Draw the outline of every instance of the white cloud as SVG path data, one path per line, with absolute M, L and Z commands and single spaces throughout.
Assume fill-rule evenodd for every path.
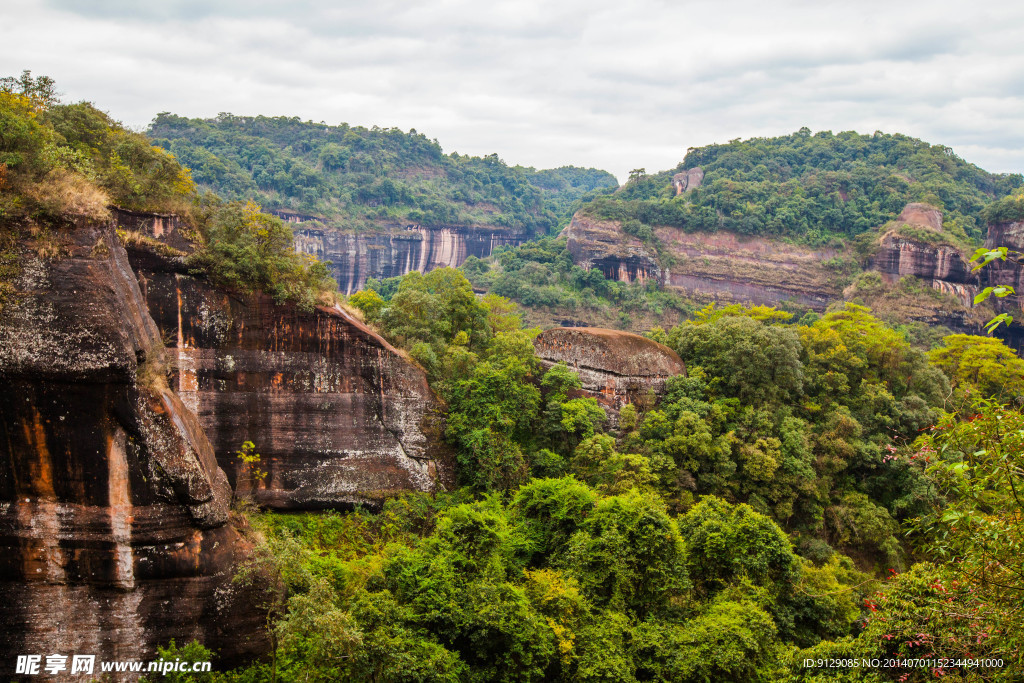
M 664 169 L 676 165 L 688 147 L 754 135 L 781 135 L 806 125 L 815 129 L 901 132 L 951 147 L 968 160 L 994 171 L 1024 170 L 1024 58 L 1018 50 L 1024 36 L 1024 6 L 1005 1 L 969 7 L 950 2 L 838 2 L 725 0 L 720 2 L 503 1 L 425 0 L 418 2 L 297 2 L 170 0 L 164 2 L 29 0 L 0 11 L 0 63 L 7 74 L 27 69 L 52 76 L 70 99 L 89 99 L 132 126 L 143 127 L 160 110 L 191 116 L 212 116 L 220 112 L 297 116 L 318 121 L 414 128 L 440 141 L 445 150 L 476 154 L 496 152 L 508 162 L 544 167 L 573 164 L 606 168 L 622 178 L 630 168 Z

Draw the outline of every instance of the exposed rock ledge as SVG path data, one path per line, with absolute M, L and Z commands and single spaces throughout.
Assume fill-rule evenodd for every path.
M 609 329 L 568 327 L 550 329 L 541 333 L 534 342 L 535 349 L 545 368 L 561 362 L 578 372 L 585 393 L 596 398 L 604 406 L 616 411 L 627 403 L 646 399 L 648 392 L 662 393 L 667 378 L 686 373 L 685 365 L 676 352 L 664 345 L 636 334 Z

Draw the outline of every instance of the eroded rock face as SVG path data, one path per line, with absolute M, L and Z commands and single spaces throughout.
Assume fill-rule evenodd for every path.
M 322 308 L 303 313 L 292 305 L 277 305 L 266 295 L 234 295 L 217 290 L 204 281 L 176 271 L 173 265 L 150 253 L 130 251 L 147 305 L 175 361 L 173 389 L 195 413 L 212 443 L 218 461 L 239 493 L 252 497 L 258 504 L 278 509 L 311 509 L 381 503 L 385 497 L 408 491 L 431 491 L 449 475 L 448 452 L 443 445 L 440 406 L 429 387 L 424 372 L 402 357 L 395 348 L 343 310 Z M 245 441 L 252 441 L 262 460 L 255 468 L 240 462 L 236 455 Z M 252 476 L 254 468 L 268 473 L 262 481 Z
M 704 176 L 703 171 L 699 166 L 673 175 L 672 182 L 678 196 L 687 191 L 699 187 L 702 183 Z
M 943 219 L 941 210 L 928 204 L 920 203 L 911 203 L 906 205 L 896 221 L 900 223 L 904 223 L 925 228 L 937 232 L 941 232 Z
M 231 581 L 234 569 L 248 547 L 229 521 L 230 486 L 197 419 L 164 383 L 162 344 L 124 253 L 111 226 L 82 226 L 58 235 L 64 256 L 43 261 L 23 244 L 23 266 L 15 284 L 17 291 L 0 314 L 0 591 L 5 606 L 0 621 L 0 655 L 11 663 L 16 654 L 95 654 L 100 659 L 144 659 L 173 637 L 180 643 L 196 639 L 221 652 L 228 662 L 243 660 L 266 649 L 259 615 Z
M 661 284 L 700 301 L 778 306 L 792 303 L 821 312 L 845 295 L 838 284 L 844 260 L 852 262 L 854 255 L 831 248 L 812 248 L 759 237 L 748 237 L 726 232 L 688 232 L 667 226 L 653 229 L 662 249 L 674 257 L 670 266 L 661 267 L 654 250 L 622 231 L 620 223 L 577 215 L 564 231 L 574 263 L 588 269 L 600 267 L 606 278 L 630 282 L 656 277 Z M 880 236 L 878 251 L 867 267 L 877 270 L 886 282 L 893 284 L 905 276 L 915 276 L 959 302 L 955 316 L 962 317 L 963 309 L 971 307 L 979 284 L 965 256 L 957 248 L 938 239 L 933 243 L 907 238 L 894 228 Z M 907 224 L 920 229 L 942 234 L 942 213 L 927 204 L 909 204 L 894 225 Z
M 1013 286 L 1017 294 L 1003 298 L 989 297 L 997 312 L 1010 314 L 1017 323 L 1009 327 L 1001 326 L 998 330 L 998 334 L 1009 345 L 1020 353 L 1024 353 L 1024 327 L 1020 324 L 1024 319 L 1024 264 L 1019 262 L 1019 257 L 1014 257 L 1006 261 L 996 260 L 979 271 L 981 287 L 1004 285 Z M 991 248 L 1006 247 L 1012 252 L 1024 252 L 1024 221 L 1009 221 L 989 225 L 985 246 Z
M 578 372 L 585 394 L 594 397 L 607 408 L 617 410 L 626 404 L 645 399 L 650 392 L 661 394 L 667 378 L 686 373 L 685 365 L 676 352 L 668 347 L 636 334 L 600 328 L 570 327 L 549 329 L 543 332 L 535 339 L 534 346 L 545 368 L 561 362 Z
M 906 276 L 914 276 L 929 284 L 936 289 L 952 296 L 966 306 L 970 306 L 977 291 L 978 279 L 967 260 L 958 248 L 949 244 L 924 242 L 901 235 L 897 229 L 887 230 L 880 238 L 878 250 L 869 263 L 870 267 L 879 272 L 887 282 L 894 283 Z M 917 229 L 942 235 L 942 215 L 940 210 L 927 204 L 912 203 L 907 205 L 896 220 L 893 226 L 908 225 Z
M 675 263 L 664 272 L 664 283 L 698 299 L 728 303 L 733 302 L 775 306 L 790 302 L 821 311 L 842 294 L 834 284 L 834 275 L 825 264 L 838 254 L 833 249 L 814 249 L 756 237 L 740 237 L 728 232 L 706 233 L 688 233 L 672 228 L 658 228 L 655 232 L 661 242 L 675 258 Z
M 831 272 L 822 264 L 836 255 L 835 250 L 814 250 L 760 238 L 742 238 L 730 233 L 688 233 L 674 228 L 662 227 L 655 229 L 656 237 L 676 261 L 669 267 L 661 269 L 655 252 L 641 241 L 623 232 L 619 223 L 577 215 L 563 232 L 574 263 L 587 269 L 599 268 L 607 278 L 628 282 L 643 282 L 651 278 L 668 287 L 679 289 L 694 298 L 725 302 L 738 302 L 771 305 L 792 302 L 822 311 L 842 293 L 831 283 Z
M 174 214 L 161 214 L 133 211 L 117 207 L 111 207 L 113 219 L 118 230 L 141 233 L 157 239 L 171 247 L 180 250 L 191 251 L 192 247 L 187 234 L 188 229 L 180 217 Z
M 403 275 L 414 270 L 425 272 L 438 268 L 459 266 L 471 255 L 481 258 L 488 256 L 499 246 L 521 244 L 527 237 L 514 231 L 479 230 L 470 228 L 453 228 L 431 229 L 415 226 L 394 229 L 390 232 L 374 233 L 346 233 L 333 230 L 304 228 L 299 223 L 294 229 L 296 250 L 314 255 L 319 259 L 331 262 L 332 275 L 338 282 L 340 291 L 349 294 L 362 288 L 368 278 L 385 278 Z
M 595 268 L 601 270 L 606 279 L 628 282 L 644 282 L 651 279 L 661 282 L 662 274 L 655 253 L 640 240 L 623 232 L 618 222 L 601 220 L 577 214 L 561 233 L 567 240 L 567 246 L 574 263 L 588 270 Z

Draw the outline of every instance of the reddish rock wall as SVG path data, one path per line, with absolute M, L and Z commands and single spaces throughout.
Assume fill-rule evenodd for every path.
M 588 270 L 595 268 L 601 270 L 606 279 L 628 282 L 643 282 L 652 279 L 661 283 L 662 277 L 656 254 L 638 239 L 623 232 L 620 225 L 614 221 L 600 220 L 577 214 L 561 234 L 567 241 L 567 248 L 576 264 Z
M 15 292 L 0 314 L 0 533 L 0 597 L 6 605 L 0 618 L 0 660 L 12 663 L 16 654 L 95 654 L 101 659 L 147 658 L 172 637 L 183 643 L 195 638 L 222 653 L 228 662 L 243 659 L 264 649 L 260 617 L 231 582 L 232 570 L 247 548 L 229 522 L 230 488 L 197 419 L 163 383 L 163 345 L 111 225 L 79 227 L 56 235 L 65 255 L 50 261 L 39 259 L 22 241 L 23 261 Z
M 440 406 L 427 384 L 425 374 L 380 337 L 341 309 L 320 308 L 304 313 L 292 305 L 277 305 L 266 295 L 233 295 L 213 288 L 204 281 L 176 271 L 175 266 L 148 252 L 130 251 L 147 304 L 175 361 L 173 388 L 195 413 L 214 446 L 218 461 L 238 491 L 252 496 L 259 504 L 280 509 L 309 509 L 380 503 L 385 497 L 407 491 L 429 491 L 450 472 L 447 449 L 443 446 Z M 257 467 L 269 474 L 263 481 L 253 480 L 234 454 L 246 440 L 253 442 L 263 461 Z
M 549 329 L 541 333 L 534 342 L 535 349 L 545 368 L 561 362 L 578 372 L 585 393 L 598 399 L 605 407 L 616 410 L 626 404 L 645 398 L 650 391 L 660 394 L 668 377 L 686 373 L 685 365 L 676 352 L 666 346 L 632 333 L 598 328 L 570 328 Z
M 929 284 L 934 288 L 952 296 L 966 306 L 971 306 L 978 289 L 978 276 L 973 273 L 967 259 L 956 246 L 940 241 L 944 236 L 942 228 L 942 214 L 940 210 L 927 204 L 913 203 L 907 205 L 888 230 L 883 233 L 879 239 L 877 252 L 869 261 L 869 267 L 879 272 L 887 282 L 894 283 L 906 276 L 914 276 Z M 934 243 L 913 239 L 900 234 L 899 227 L 905 225 L 910 226 L 924 233 L 934 233 L 939 239 Z

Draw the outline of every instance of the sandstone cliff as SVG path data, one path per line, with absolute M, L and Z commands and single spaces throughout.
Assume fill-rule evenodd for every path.
M 988 311 L 973 309 L 973 298 L 980 284 L 956 238 L 944 230 L 940 211 L 925 204 L 909 204 L 897 219 L 871 236 L 870 256 L 858 266 L 859 257 L 852 249 L 812 248 L 765 238 L 741 236 L 726 232 L 687 232 L 671 227 L 654 228 L 658 249 L 624 233 L 618 223 L 577 215 L 563 233 L 574 262 L 587 269 L 600 268 L 607 278 L 629 281 L 657 278 L 660 283 L 700 302 L 742 303 L 777 306 L 791 304 L 822 312 L 833 303 L 856 298 L 875 308 L 877 314 L 899 322 L 914 320 L 948 327 L 956 331 L 979 333 Z M 854 277 L 861 266 L 881 280 L 873 287 L 857 287 L 860 280 Z M 926 290 L 905 291 L 900 279 L 913 275 Z M 1014 241 L 1012 230 L 989 238 Z M 995 268 L 988 277 L 997 277 Z M 1015 271 L 1009 278 L 1020 277 Z
M 1009 297 L 989 299 L 996 311 L 1012 315 L 1017 323 L 1008 328 L 1002 326 L 999 330 L 999 336 L 1003 337 L 1007 344 L 1018 350 L 1018 353 L 1024 353 L 1024 317 L 1024 260 L 1019 254 L 1024 251 L 1024 221 L 996 222 L 989 226 L 985 246 L 990 248 L 1007 247 L 1010 252 L 1019 252 L 1006 261 L 996 260 L 979 271 L 980 286 L 1012 285 L 1018 294 Z
M 646 400 L 650 392 L 661 393 L 668 377 L 687 373 L 685 365 L 676 352 L 668 347 L 636 334 L 599 328 L 554 328 L 543 332 L 535 339 L 534 346 L 546 369 L 561 361 L 579 374 L 584 394 L 595 398 L 608 409 L 616 411 L 625 404 Z
M 22 267 L 0 317 L 0 595 L 6 607 L 0 617 L 0 651 L 7 662 L 16 654 L 83 653 L 110 660 L 151 657 L 158 643 L 198 639 L 234 662 L 263 650 L 260 617 L 231 582 L 233 569 L 247 547 L 229 521 L 230 487 L 198 420 L 166 385 L 161 340 L 112 226 L 81 226 L 53 235 L 47 259 L 40 258 L 27 235 L 16 244 Z
M 962 250 L 943 230 L 942 215 L 938 209 L 925 204 L 912 203 L 906 206 L 898 218 L 884 230 L 878 241 L 877 250 L 869 260 L 868 266 L 882 274 L 884 280 L 893 283 L 906 276 L 915 276 L 936 289 L 952 295 L 966 305 L 970 305 L 977 290 L 978 280 Z
M 619 223 L 577 214 L 562 233 L 574 262 L 587 269 L 599 268 L 606 278 L 629 282 L 653 279 L 666 286 L 676 288 L 692 298 L 730 302 L 734 301 L 773 305 L 788 301 L 821 310 L 841 294 L 832 282 L 832 273 L 822 263 L 836 255 L 835 250 L 814 250 L 760 238 L 742 238 L 730 233 L 687 233 L 674 228 L 655 228 L 655 234 L 664 250 L 674 258 L 670 266 L 662 267 L 655 248 L 623 232 Z
M 686 192 L 686 191 L 696 189 L 702 184 L 704 176 L 703 168 L 695 167 L 676 174 L 672 176 L 672 184 L 676 191 L 677 196 Z
M 425 272 L 438 268 L 459 266 L 471 255 L 481 258 L 487 257 L 499 246 L 516 246 L 527 238 L 516 231 L 484 230 L 463 227 L 455 228 L 429 229 L 417 226 L 395 227 L 389 232 L 348 233 L 327 229 L 303 227 L 299 222 L 294 229 L 296 250 L 311 254 L 322 260 L 331 262 L 332 275 L 338 282 L 340 291 L 348 295 L 360 289 L 368 278 L 385 278 L 399 276 L 414 270 Z
M 638 239 L 623 232 L 619 223 L 576 214 L 560 235 L 567 239 L 567 248 L 574 262 L 589 270 L 593 268 L 601 270 L 606 279 L 628 282 L 654 280 L 662 283 L 662 274 L 655 251 Z
M 147 305 L 173 360 L 172 386 L 194 412 L 213 445 L 217 459 L 238 491 L 262 505 L 279 509 L 310 509 L 380 503 L 387 496 L 407 491 L 430 491 L 450 474 L 449 456 L 441 437 L 441 407 L 427 383 L 424 372 L 403 358 L 395 348 L 340 308 L 301 312 L 293 305 L 276 305 L 268 296 L 222 292 L 201 279 L 189 275 L 172 260 L 146 250 L 128 250 Z M 262 461 L 254 468 L 241 463 L 235 455 L 245 441 L 252 441 Z M 268 473 L 262 480 L 250 476 L 255 468 Z

